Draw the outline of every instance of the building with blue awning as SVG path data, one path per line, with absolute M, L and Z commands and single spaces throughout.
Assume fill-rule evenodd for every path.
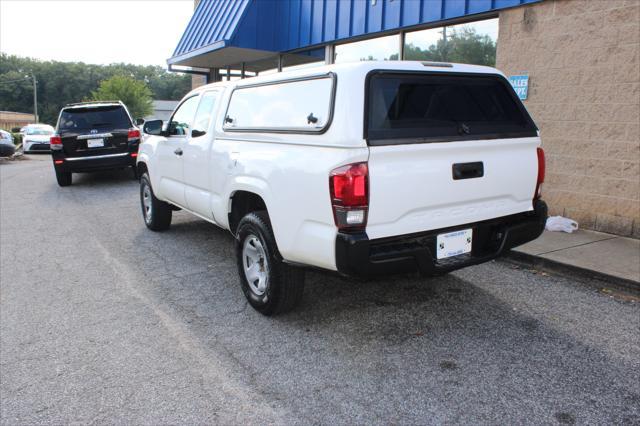
M 340 57 L 341 48 L 355 42 L 367 40 L 371 43 L 382 43 L 395 59 L 403 58 L 407 36 L 421 30 L 432 29 L 442 32 L 447 26 L 496 18 L 501 10 L 536 2 L 541 0 L 203 0 L 198 2 L 193 16 L 168 63 L 172 69 L 187 66 L 210 75 L 225 75 L 227 69 L 255 72 L 317 62 L 332 62 Z M 493 22 L 494 32 L 497 37 L 497 22 Z M 359 49 L 366 58 L 368 52 Z
M 349 61 L 372 60 L 420 60 L 469 63 L 495 66 L 506 74 L 540 129 L 548 160 L 544 193 L 552 215 L 563 215 L 577 220 L 582 227 L 640 238 L 640 53 L 640 2 L 636 0 L 196 0 L 194 14 L 168 62 L 170 70 L 194 73 L 194 86 L 223 79 L 233 79 L 281 71 L 293 67 L 307 67 Z

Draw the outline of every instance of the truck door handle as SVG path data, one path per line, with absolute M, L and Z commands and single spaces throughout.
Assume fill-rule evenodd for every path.
M 183 152 L 181 148 L 176 148 L 178 149 L 174 150 L 174 154 L 176 154 L 178 156 L 182 156 Z
M 452 165 L 452 174 L 454 180 L 477 178 L 483 177 L 484 173 L 484 169 L 483 162 L 471 162 L 467 163 L 457 163 Z

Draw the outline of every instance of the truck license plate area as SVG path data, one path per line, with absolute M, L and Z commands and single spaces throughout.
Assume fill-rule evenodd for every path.
M 466 229 L 438 235 L 437 238 L 437 259 L 443 259 L 471 252 L 472 244 L 472 229 Z

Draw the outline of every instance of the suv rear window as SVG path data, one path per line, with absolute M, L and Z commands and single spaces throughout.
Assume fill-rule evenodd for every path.
M 105 127 L 116 128 L 128 128 L 132 126 L 128 115 L 123 107 L 119 105 L 104 106 L 87 108 L 72 108 L 63 110 L 61 114 L 58 126 L 58 131 L 83 130 Z
M 371 145 L 379 145 L 481 139 L 488 139 L 537 136 L 537 128 L 505 79 L 497 75 L 428 73 L 412 74 L 383 73 L 371 75 L 368 85 L 367 139 Z

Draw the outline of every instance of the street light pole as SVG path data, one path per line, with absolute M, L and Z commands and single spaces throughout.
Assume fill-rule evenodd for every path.
M 35 75 L 36 74 L 32 74 L 33 86 L 34 110 L 34 114 L 35 122 L 37 123 L 39 122 L 38 118 L 37 101 L 37 81 Z

